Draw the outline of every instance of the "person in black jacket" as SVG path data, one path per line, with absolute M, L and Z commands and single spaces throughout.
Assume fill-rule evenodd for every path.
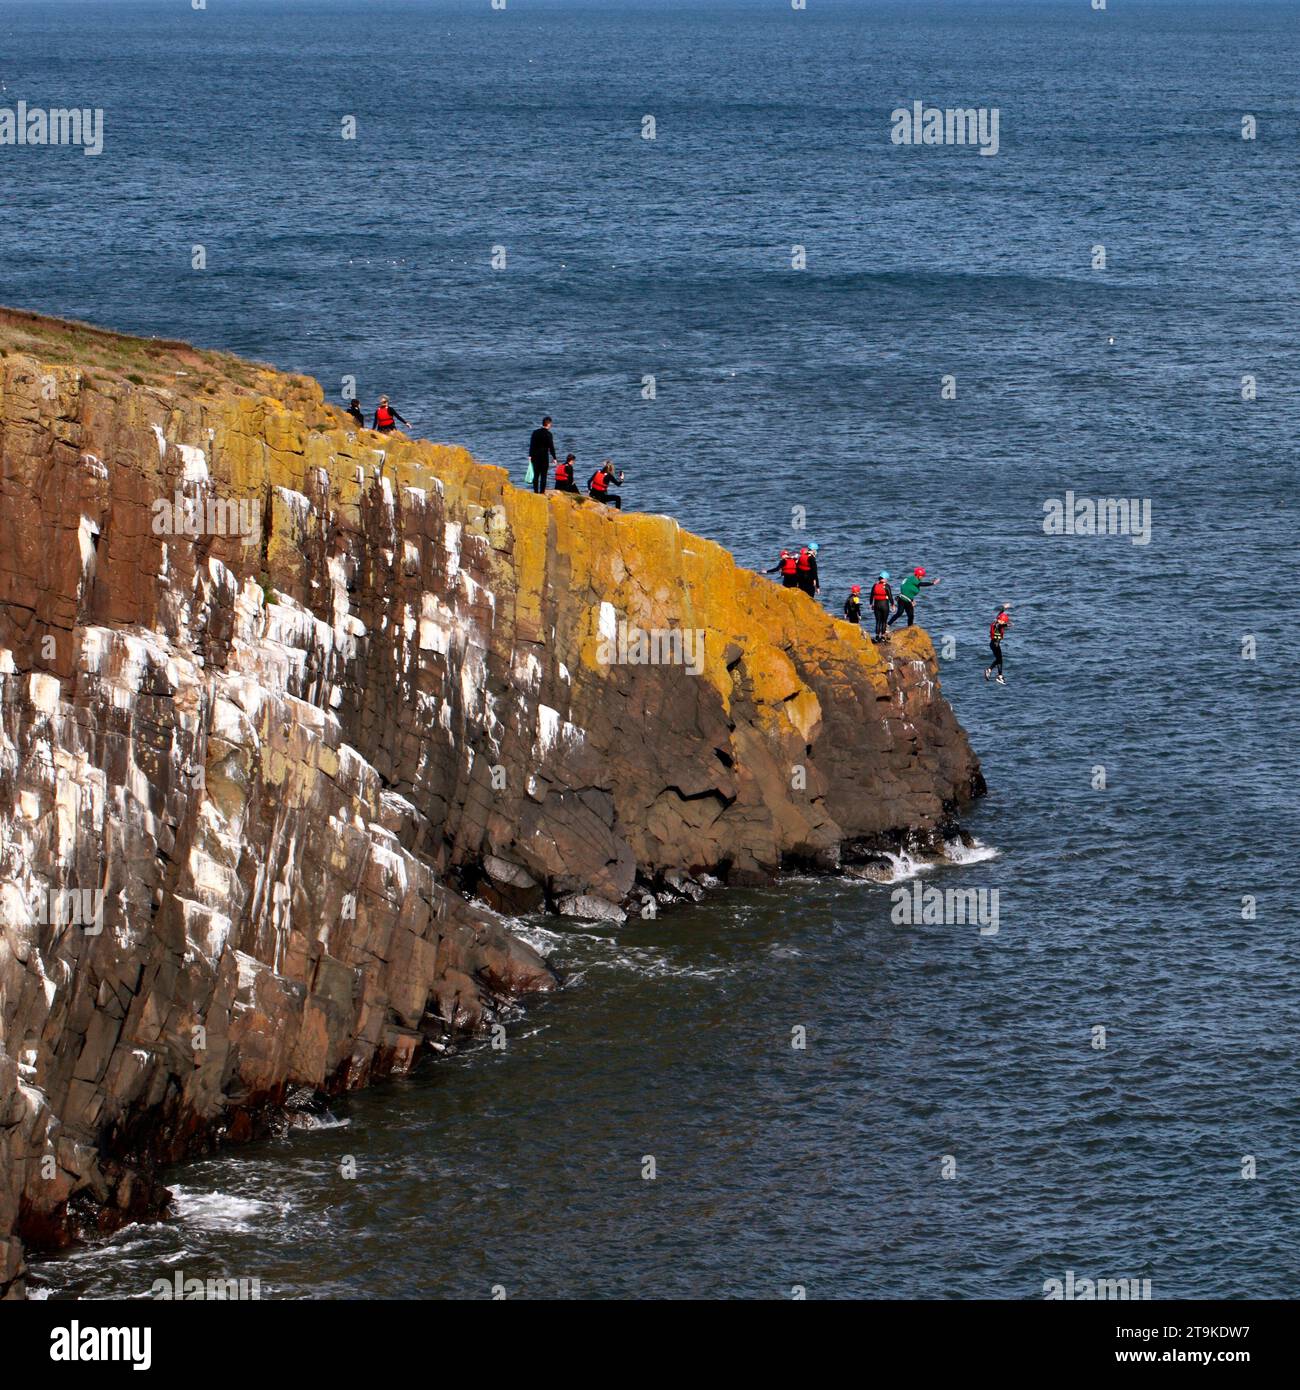
M 551 427 L 552 419 L 548 416 L 543 418 L 541 426 L 533 431 L 529 443 L 529 458 L 533 472 L 533 492 L 545 493 L 547 485 L 547 479 L 552 461 L 558 459 Z
M 358 398 L 352 398 L 349 405 L 347 412 L 354 420 L 359 428 L 365 428 L 364 417 L 360 407 L 360 402 Z
M 888 619 L 895 600 L 894 592 L 889 582 L 890 576 L 888 571 L 880 571 L 877 581 L 873 585 L 870 595 L 875 622 L 875 632 L 872 640 L 878 643 L 889 639 Z

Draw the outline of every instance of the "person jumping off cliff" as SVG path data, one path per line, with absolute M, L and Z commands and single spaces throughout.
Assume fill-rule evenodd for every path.
M 894 602 L 894 594 L 889 582 L 890 576 L 889 571 L 882 571 L 873 585 L 870 595 L 875 622 L 875 632 L 872 640 L 877 643 L 889 639 L 888 620 Z
M 914 624 L 914 606 L 921 588 L 936 585 L 942 581 L 938 578 L 931 580 L 925 579 L 926 571 L 923 567 L 915 567 L 911 575 L 905 578 L 900 587 L 897 599 L 897 607 L 889 623 L 890 627 L 905 614 L 908 628 Z
M 801 549 L 796 564 L 796 574 L 798 587 L 811 597 L 814 597 L 820 588 L 817 560 L 818 544 L 814 542 Z
M 357 398 L 352 398 L 346 413 L 353 418 L 359 428 L 365 428 L 364 415 L 360 407 L 360 400 Z
M 609 490 L 611 482 L 622 486 L 624 475 L 621 470 L 616 474 L 611 461 L 607 459 L 589 480 L 588 492 L 591 497 L 605 505 L 609 505 L 621 510 L 622 498 Z
M 782 549 L 777 564 L 764 572 L 770 574 L 780 572 L 782 576 L 782 585 L 786 588 L 798 587 L 797 568 L 797 558 L 787 549 Z
M 569 453 L 563 462 L 557 462 L 555 466 L 555 491 L 578 494 L 579 490 L 574 479 L 574 470 L 576 462 L 575 454 Z
M 844 603 L 844 619 L 860 626 L 862 608 L 860 595 L 862 586 L 856 584 L 851 586 L 850 592 Z
M 389 404 L 389 399 L 386 395 L 381 397 L 374 416 L 373 428 L 377 431 L 387 433 L 395 430 L 397 420 L 409 428 L 409 423 Z
M 1003 669 L 1002 640 L 1011 623 L 1009 612 L 1010 603 L 1003 603 L 997 615 L 990 626 L 990 648 L 993 654 L 993 663 L 984 669 L 984 677 L 987 682 L 995 668 L 997 672 L 996 681 L 1000 684 L 1005 684 Z
M 530 437 L 528 454 L 529 458 L 529 467 L 527 481 L 535 493 L 545 493 L 547 480 L 552 460 L 559 460 L 551 428 L 552 418 L 546 415 L 541 422 L 541 426 L 533 431 Z

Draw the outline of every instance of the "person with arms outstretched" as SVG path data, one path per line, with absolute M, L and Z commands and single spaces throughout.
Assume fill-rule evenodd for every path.
M 914 606 L 921 588 L 936 585 L 942 581 L 938 578 L 931 580 L 925 579 L 926 571 L 924 567 L 916 567 L 902 582 L 897 599 L 897 607 L 889 623 L 890 627 L 903 616 L 907 616 L 907 627 L 914 625 Z

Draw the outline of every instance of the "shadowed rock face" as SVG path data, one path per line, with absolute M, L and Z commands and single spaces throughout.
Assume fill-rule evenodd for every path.
M 802 596 L 737 568 L 728 552 L 659 516 L 615 514 L 572 498 L 518 491 L 462 450 L 355 430 L 311 382 L 176 344 L 145 343 L 28 315 L 0 312 L 0 1242 L 0 1291 L 21 1292 L 21 1239 L 44 1245 L 160 1210 L 159 1166 L 221 1139 L 256 1133 L 300 1091 L 332 1093 L 411 1066 L 424 1047 L 479 1030 L 507 1001 L 552 988 L 550 969 L 489 910 L 553 909 L 614 915 L 692 889 L 692 875 L 761 882 L 786 862 L 829 866 L 872 847 L 951 835 L 959 806 L 984 788 L 977 761 L 938 688 L 935 654 L 923 630 L 902 631 L 882 650 Z

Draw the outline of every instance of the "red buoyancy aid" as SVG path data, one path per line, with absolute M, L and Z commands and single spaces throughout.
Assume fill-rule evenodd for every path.
M 394 414 L 390 408 L 382 405 L 377 408 L 376 415 L 376 422 L 377 428 L 387 428 L 393 426 L 395 422 Z
M 589 490 L 599 493 L 604 493 L 608 487 L 608 478 L 603 469 L 598 469 L 589 482 Z
M 804 547 L 800 551 L 797 562 L 797 569 L 801 572 L 810 572 L 811 553 L 808 548 Z
M 781 561 L 781 573 L 786 576 L 796 574 L 797 560 L 795 556 L 791 554 L 786 554 Z
M 555 472 L 555 479 L 557 484 L 572 482 L 572 471 L 569 464 L 562 462 L 557 462 Z
M 888 586 L 885 581 L 877 580 L 873 586 L 871 592 L 871 598 L 873 602 L 887 602 L 889 598 L 889 593 Z

